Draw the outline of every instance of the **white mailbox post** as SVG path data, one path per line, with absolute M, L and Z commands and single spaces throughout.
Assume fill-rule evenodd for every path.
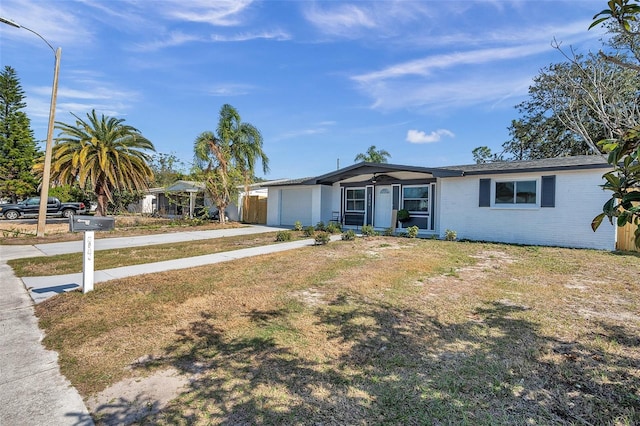
M 94 249 L 95 231 L 84 231 L 83 246 L 83 283 L 82 290 L 84 294 L 93 290 L 94 286 Z
M 84 294 L 93 290 L 94 284 L 94 275 L 95 231 L 106 231 L 114 229 L 115 225 L 115 221 L 113 218 L 75 215 L 70 217 L 70 231 L 75 232 L 84 231 L 83 246 L 83 284 L 82 289 Z

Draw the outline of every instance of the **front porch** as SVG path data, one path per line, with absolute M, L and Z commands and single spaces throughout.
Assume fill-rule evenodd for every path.
M 447 170 L 430 168 L 370 163 L 360 163 L 318 177 L 296 180 L 269 185 L 269 204 L 268 224 L 280 226 L 291 226 L 298 221 L 307 226 L 322 222 L 334 221 L 349 229 L 359 230 L 366 224 L 381 232 L 388 230 L 399 232 L 416 225 L 421 235 L 427 237 L 439 234 L 437 178 L 452 173 Z M 397 220 L 397 212 L 407 210 L 409 218 L 401 222 Z
M 370 225 L 378 232 L 403 232 L 408 228 L 417 226 L 421 236 L 438 235 L 437 198 L 437 171 L 430 169 L 421 169 L 375 164 L 368 164 L 357 167 L 357 173 L 335 173 L 332 178 L 324 177 L 318 178 L 319 181 L 331 180 L 335 191 L 340 191 L 336 210 L 332 212 L 333 220 L 340 222 L 343 226 L 358 229 L 365 225 Z M 398 221 L 398 212 L 404 213 Z

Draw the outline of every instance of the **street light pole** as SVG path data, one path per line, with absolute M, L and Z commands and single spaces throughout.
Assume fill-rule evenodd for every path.
M 16 28 L 22 28 L 34 34 L 44 41 L 54 53 L 55 59 L 54 75 L 53 82 L 49 117 L 46 146 L 45 147 L 45 156 L 42 183 L 41 188 L 37 230 L 36 232 L 38 237 L 44 236 L 46 223 L 47 203 L 49 190 L 53 139 L 58 83 L 58 79 L 61 55 L 61 48 L 54 49 L 48 41 L 37 32 L 8 19 L 0 17 L 0 22 Z

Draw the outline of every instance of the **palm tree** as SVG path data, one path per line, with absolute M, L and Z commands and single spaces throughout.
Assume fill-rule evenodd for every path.
M 268 172 L 268 158 L 262 148 L 263 140 L 260 132 L 256 127 L 248 123 L 243 123 L 237 110 L 229 104 L 224 104 L 221 109 L 217 129 L 217 136 L 209 131 L 204 132 L 197 137 L 194 146 L 196 165 L 204 174 L 207 191 L 218 207 L 220 212 L 224 212 L 234 194 L 236 195 L 235 186 L 236 180 L 235 176 L 239 174 L 244 184 L 246 194 L 255 172 L 255 166 L 258 159 L 262 162 L 264 173 Z M 225 214 L 219 214 L 220 221 L 224 222 Z M 245 195 L 245 208 L 248 200 Z
M 366 153 L 360 153 L 355 157 L 354 162 L 359 162 L 361 161 L 373 163 L 387 163 L 387 157 L 391 157 L 390 153 L 385 150 L 376 150 L 376 146 L 372 145 L 367 149 Z
M 144 151 L 155 151 L 153 144 L 134 127 L 123 124 L 124 120 L 101 115 L 99 118 L 93 109 L 87 116 L 88 120 L 84 120 L 75 115 L 76 121 L 75 126 L 58 122 L 56 126 L 61 132 L 53 148 L 52 163 L 52 179 L 64 184 L 78 183 L 82 187 L 90 186 L 96 195 L 98 204 L 96 215 L 105 216 L 108 202 L 112 199 L 113 190 L 125 190 L 134 191 L 146 189 L 154 176 L 148 163 L 152 157 Z
M 263 141 L 262 136 L 258 129 L 249 123 L 241 123 L 238 136 L 231 147 L 231 157 L 241 173 L 244 186 L 243 209 L 243 213 L 245 221 L 248 208 L 249 198 L 249 186 L 252 182 L 255 175 L 256 160 L 259 159 L 262 164 L 262 169 L 265 174 L 269 172 L 268 158 L 262 149 Z
M 228 171 L 230 160 L 229 150 L 225 147 L 220 139 L 216 137 L 214 133 L 209 131 L 205 131 L 198 136 L 194 143 L 194 165 L 205 184 L 205 189 L 217 207 L 219 212 L 219 220 L 222 224 L 226 219 L 225 211 L 230 201 L 232 193 L 232 185 L 229 185 L 229 171 Z

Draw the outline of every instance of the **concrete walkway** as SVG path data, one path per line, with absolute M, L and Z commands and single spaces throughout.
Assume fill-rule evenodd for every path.
M 59 276 L 23 278 L 24 285 L 5 262 L 10 259 L 78 252 L 82 252 L 82 242 L 76 242 L 42 244 L 34 246 L 0 246 L 0 358 L 0 426 L 9 425 L 93 425 L 92 420 L 79 394 L 59 371 L 56 352 L 46 350 L 41 343 L 43 334 L 38 326 L 32 305 L 63 291 L 73 290 L 81 285 L 81 274 L 72 274 Z M 117 278 L 204 265 L 313 245 L 314 241 L 309 239 L 195 257 L 112 269 L 95 272 L 95 283 Z M 251 226 L 221 230 L 172 233 L 127 238 L 95 239 L 96 250 L 172 243 L 277 231 L 279 227 Z M 333 236 L 334 241 L 341 236 Z
M 242 249 L 192 257 L 109 269 L 94 271 L 94 284 L 116 279 L 152 273 L 191 268 L 200 266 L 213 264 L 265 254 L 290 250 L 315 244 L 314 239 L 305 239 L 296 241 L 279 243 L 263 246 Z M 59 293 L 81 289 L 83 282 L 83 273 L 78 273 L 64 275 L 33 277 L 23 277 L 22 281 L 29 292 L 33 301 L 37 304 Z M 333 236 L 332 239 L 339 239 L 341 236 Z
M 58 364 L 58 353 L 43 348 L 41 341 L 44 336 L 38 325 L 34 312 L 33 303 L 22 282 L 15 275 L 4 259 L 0 258 L 0 399 L 0 425 L 24 426 L 65 425 L 93 425 L 92 420 L 81 397 L 72 385 L 60 372 Z M 3 255 L 5 246 L 0 246 Z

